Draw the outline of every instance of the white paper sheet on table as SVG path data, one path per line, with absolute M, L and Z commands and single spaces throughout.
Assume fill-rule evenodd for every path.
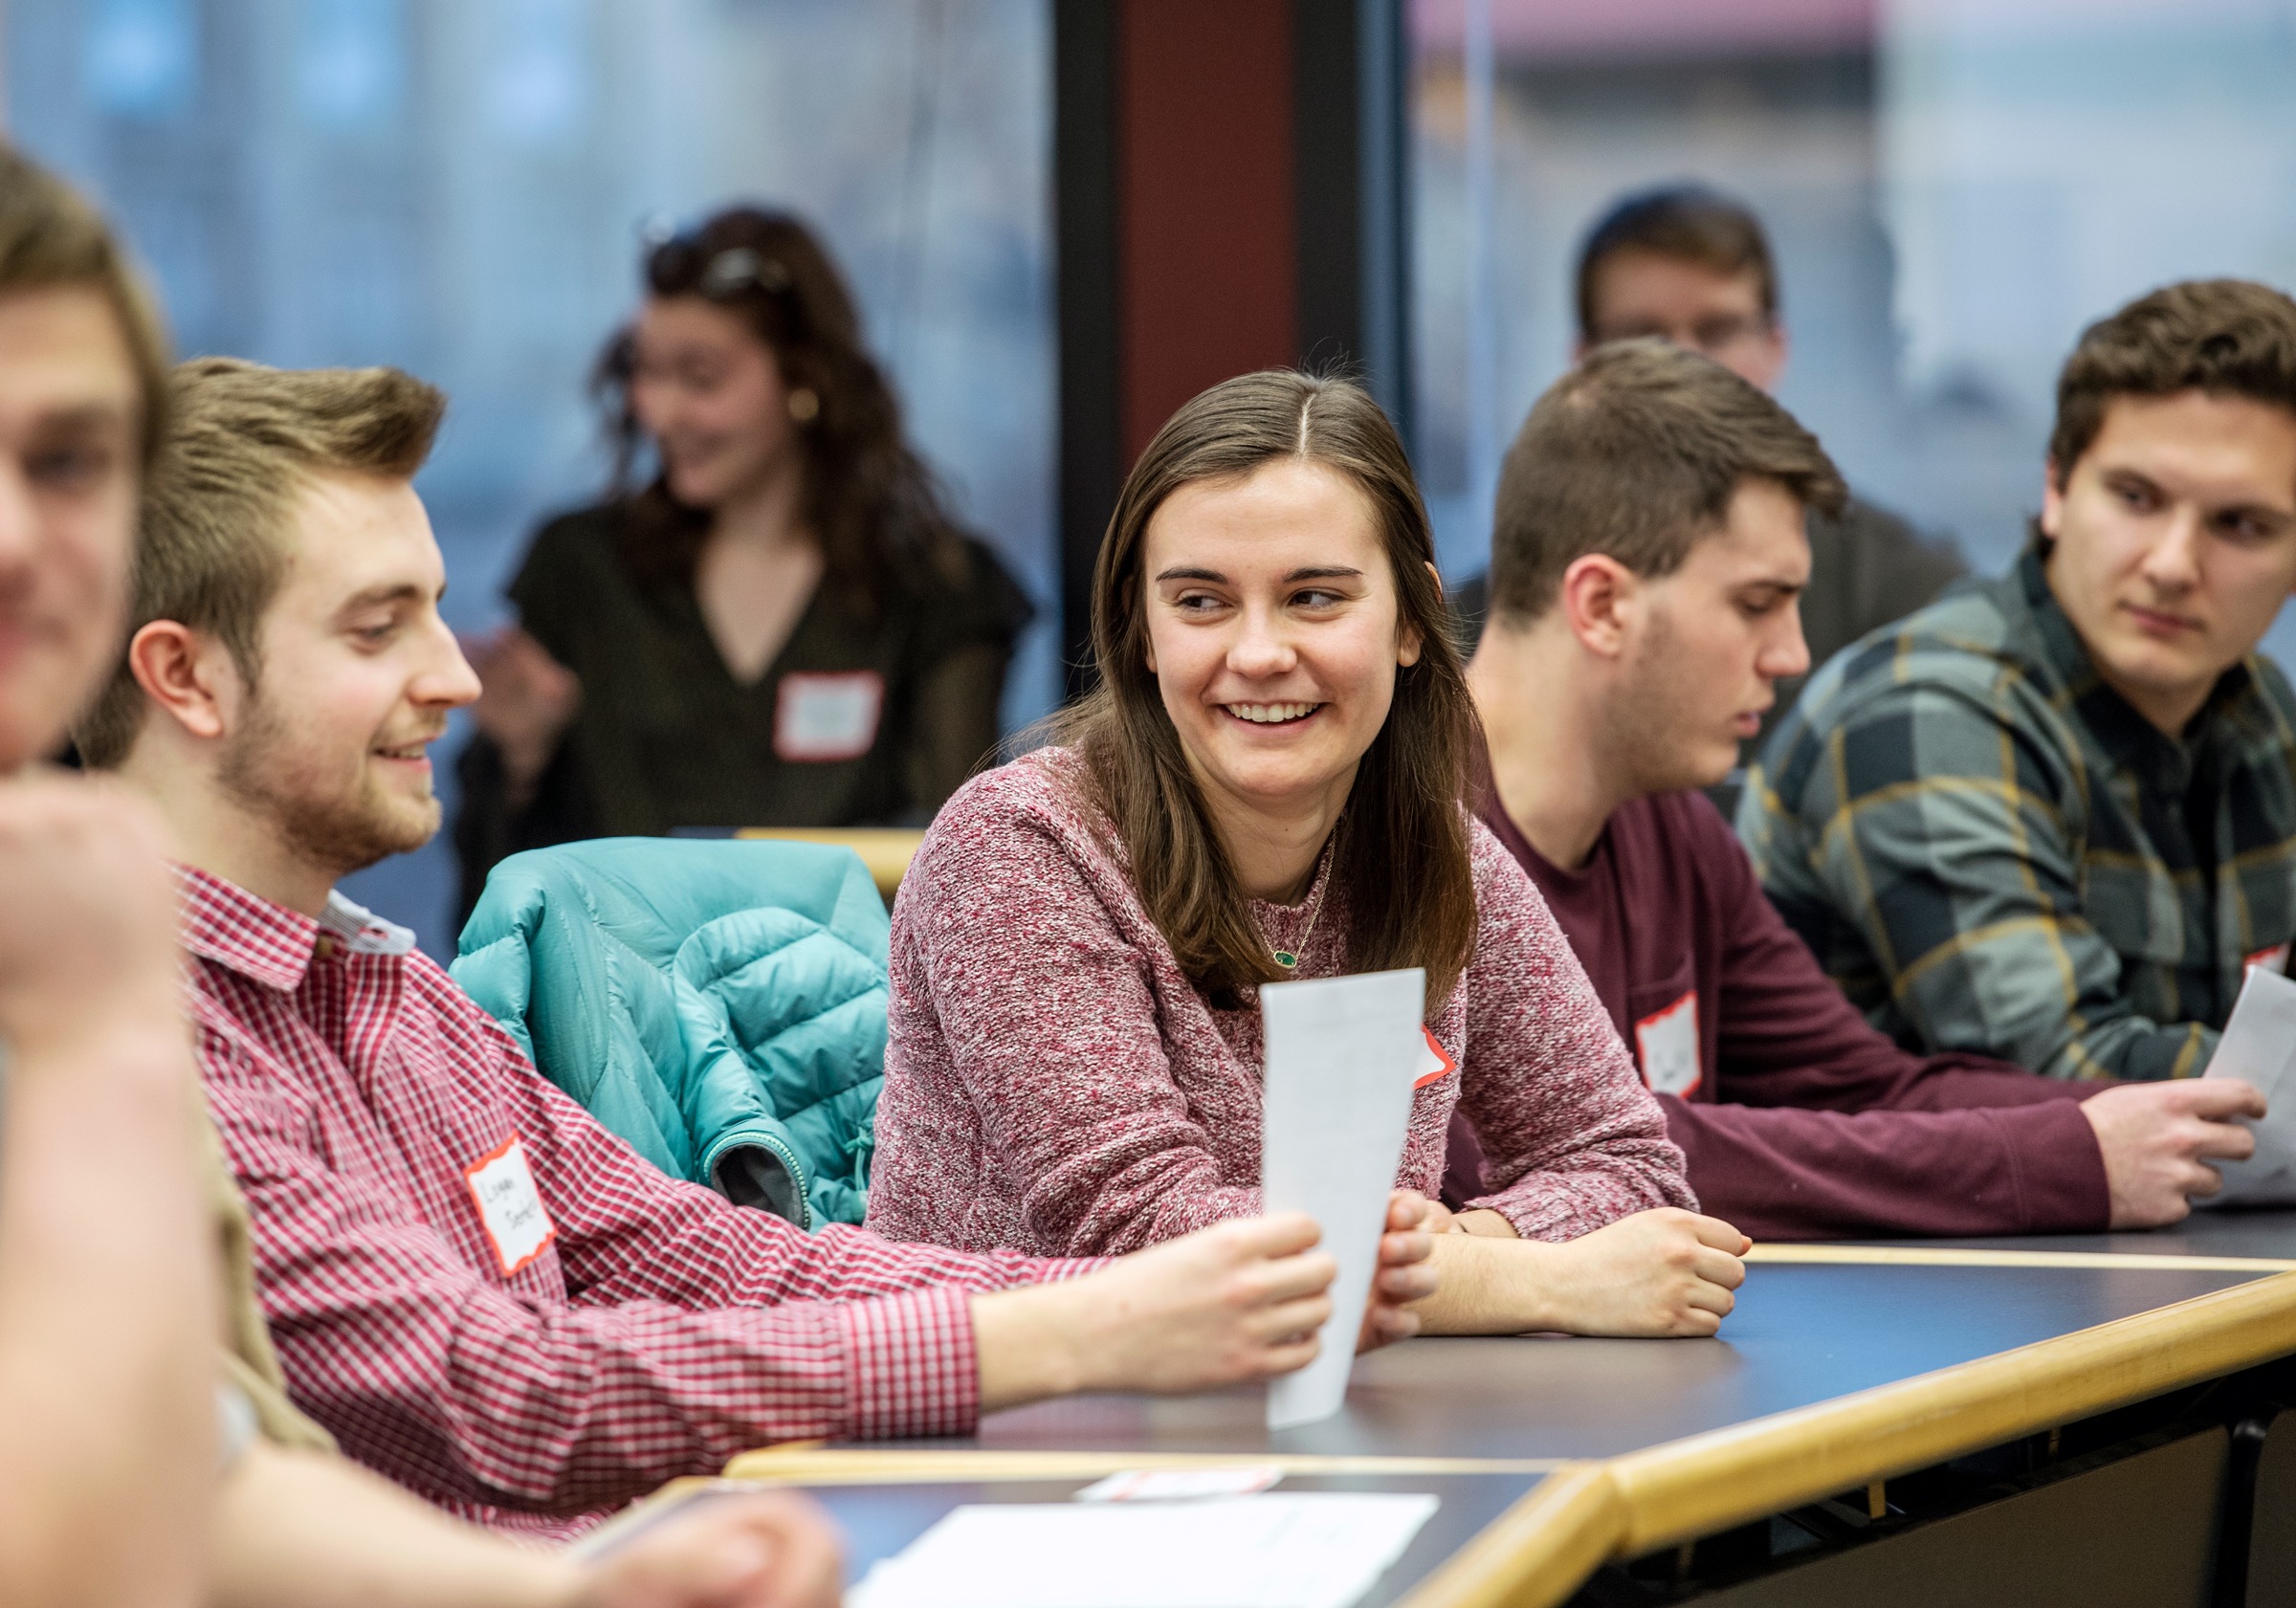
M 1142 1504 L 975 1505 L 957 1508 L 894 1558 L 880 1560 L 844 1597 L 849 1608 L 1351 1608 L 1402 1553 L 1439 1503 L 1431 1494 L 1301 1493 L 1257 1495 L 1192 1503 Z
M 1336 1258 L 1340 1268 L 1332 1289 L 1334 1318 L 1325 1326 L 1320 1353 L 1307 1367 L 1273 1382 L 1268 1396 L 1268 1427 L 1279 1429 L 1315 1421 L 1339 1410 L 1407 1128 L 1417 1062 L 1424 1048 L 1424 973 L 1414 969 L 1265 985 L 1260 989 L 1266 1044 L 1263 1191 L 1268 1212 L 1305 1210 L 1322 1229 L 1320 1248 Z
M 2267 1116 L 2252 1125 L 2258 1147 L 2248 1161 L 2212 1161 L 2224 1181 L 2220 1194 L 2194 1200 L 2195 1206 L 2296 1203 L 2296 981 L 2275 971 L 2251 966 L 2205 1076 L 2241 1079 L 2255 1085 L 2266 1098 Z
M 1282 1481 L 1283 1469 L 1278 1465 L 1220 1465 L 1197 1468 L 1118 1470 L 1073 1494 L 1072 1502 L 1201 1501 L 1208 1498 L 1241 1496 L 1269 1489 Z

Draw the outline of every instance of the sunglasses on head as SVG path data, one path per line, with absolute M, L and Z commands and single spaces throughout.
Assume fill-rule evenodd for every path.
M 793 279 L 785 264 L 748 246 L 726 247 L 706 253 L 697 236 L 691 232 L 669 237 L 651 247 L 646 259 L 646 278 L 655 289 L 698 294 L 712 300 L 722 300 L 754 292 L 781 295 L 792 289 Z

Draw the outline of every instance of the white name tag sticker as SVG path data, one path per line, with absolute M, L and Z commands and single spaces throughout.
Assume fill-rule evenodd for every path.
M 2285 975 L 2291 945 L 2285 941 L 2279 944 L 2261 949 L 2244 958 L 2243 968 L 2261 968 L 2268 972 Z
M 1666 1008 L 1642 1019 L 1635 1024 L 1637 1047 L 1646 1084 L 1655 1091 L 1687 1098 L 1698 1086 L 1702 1077 L 1700 1058 L 1696 995 L 1693 989 Z
M 777 757 L 788 761 L 817 762 L 851 760 L 866 754 L 874 742 L 884 699 L 884 681 L 874 671 L 838 673 L 793 673 L 783 677 L 778 688 L 774 747 Z
M 529 1265 L 556 1239 L 555 1227 L 542 1201 L 520 1139 L 515 1134 L 464 1172 L 503 1276 L 508 1278 Z

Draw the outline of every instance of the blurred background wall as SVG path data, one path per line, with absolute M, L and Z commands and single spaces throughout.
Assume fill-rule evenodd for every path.
M 1930 529 L 1954 534 L 1981 572 L 2005 565 L 2037 507 L 2055 373 L 2083 325 L 2160 282 L 2215 274 L 2296 283 L 2296 6 L 2274 0 L 1416 0 L 1412 13 L 1418 458 L 1439 516 L 1446 570 L 1481 568 L 1481 513 L 1504 441 L 1532 401 L 1570 360 L 1572 260 L 1587 227 L 1624 189 L 1693 178 L 1743 195 L 1766 218 L 1777 249 L 1792 357 L 1780 396 L 1823 440 L 1860 490 Z M 1488 187 L 1472 185 L 1471 37 L 1486 11 L 1492 55 Z M 1469 424 L 1469 352 L 1490 354 L 1490 430 L 1482 443 Z
M 450 566 L 450 621 L 467 630 L 500 618 L 499 588 L 540 516 L 595 495 L 607 468 L 584 384 L 592 357 L 634 303 L 640 225 L 657 216 L 687 224 L 723 202 L 749 197 L 795 209 L 819 226 L 853 280 L 874 349 L 890 363 L 918 443 L 1040 604 L 1040 617 L 1008 685 L 1008 723 L 1041 715 L 1056 697 L 1052 522 L 1054 364 L 1049 231 L 1049 19 L 1043 0 L 12 0 L 0 30 L 9 133 L 113 208 L 159 281 L 183 353 L 232 353 L 284 365 L 395 363 L 446 386 L 453 406 L 435 458 L 419 480 Z M 348 890 L 450 954 L 451 849 L 443 842 L 356 877 Z M 450 786 L 459 730 L 439 749 L 441 788 Z
M 422 485 L 449 558 L 458 627 L 497 619 L 499 584 L 539 516 L 594 494 L 606 470 L 583 384 L 592 355 L 631 303 L 639 224 L 756 197 L 806 212 L 841 254 L 928 454 L 1037 597 L 1042 614 L 1007 697 L 1008 725 L 1041 714 L 1058 694 L 1060 383 L 1054 285 L 1055 33 L 1099 15 L 1112 51 L 1168 0 L 9 0 L 0 27 L 9 132 L 106 199 L 152 265 L 186 352 L 229 351 L 282 363 L 396 362 L 447 385 L 455 408 Z M 1794 352 L 1781 393 L 1870 496 L 1959 541 L 1977 569 L 2001 568 L 2036 509 L 2054 372 L 2082 325 L 2164 279 L 2224 273 L 2296 283 L 2296 0 L 1403 0 L 1409 422 L 1450 575 L 1483 567 L 1483 517 L 1500 451 L 1530 402 L 1570 360 L 1571 259 L 1589 222 L 1623 190 L 1691 177 L 1744 195 L 1773 230 Z M 364 874 L 352 891 L 447 949 L 448 851 L 441 846 Z M 1227 0 L 1311 31 L 1352 9 L 1319 0 Z M 1089 551 L 1098 524 L 1071 512 L 1071 548 Z M 2296 651 L 2285 621 L 2266 646 Z

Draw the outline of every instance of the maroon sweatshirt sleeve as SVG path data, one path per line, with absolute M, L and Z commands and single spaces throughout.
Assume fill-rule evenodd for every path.
M 1693 1185 L 1706 1208 L 1757 1238 L 1804 1239 L 1868 1233 L 1967 1235 L 2094 1231 L 2107 1226 L 2110 1203 L 2100 1148 L 2077 1102 L 2106 1085 L 2071 1085 L 1972 1055 L 1915 1057 L 1872 1028 L 1833 984 L 1765 897 L 1737 841 L 1706 800 L 1689 802 L 1708 884 L 1725 916 L 1720 979 L 1717 1105 L 1665 1099 L 1671 1135 L 1685 1150 Z
M 1693 1103 L 1659 1096 L 1704 1209 L 1758 1240 L 1808 1240 L 1867 1235 L 1973 1236 L 2100 1230 L 2108 1211 L 2103 1168 L 2093 1134 L 2074 1102 L 1942 1112 L 1821 1112 Z M 2084 1168 L 2057 1158 L 2068 1155 L 2086 1163 Z

